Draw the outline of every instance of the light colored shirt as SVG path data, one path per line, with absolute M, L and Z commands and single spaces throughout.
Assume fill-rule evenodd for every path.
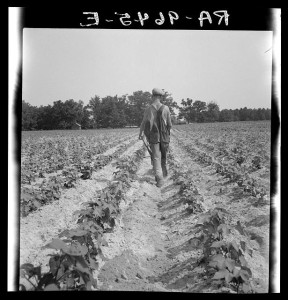
M 147 120 L 148 121 L 150 122 L 150 130 L 152 129 L 153 123 L 157 115 L 157 109 L 152 105 L 151 105 L 145 109 L 144 116 L 142 122 L 140 126 L 140 131 L 141 133 L 144 129 Z M 166 126 L 170 130 L 171 126 L 172 127 L 170 110 L 169 110 L 168 106 L 164 105 L 164 108 L 162 112 L 162 117 Z

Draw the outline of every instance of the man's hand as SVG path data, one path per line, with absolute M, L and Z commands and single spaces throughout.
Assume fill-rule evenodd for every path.
M 139 140 L 143 140 L 143 133 L 140 133 L 139 136 Z

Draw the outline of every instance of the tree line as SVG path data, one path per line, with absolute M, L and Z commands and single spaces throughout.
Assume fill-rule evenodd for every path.
M 250 121 L 267 120 L 271 120 L 271 109 L 257 108 L 259 109 L 249 109 L 246 107 L 238 109 L 226 109 L 220 110 L 219 105 L 215 101 L 211 101 L 206 104 L 206 102 L 198 100 L 193 101 L 192 99 L 188 98 L 186 100 L 182 99 L 181 103 L 181 107 L 179 107 L 179 113 L 178 118 L 185 118 L 187 123 L 196 122 L 220 122 L 243 121 Z
M 101 98 L 96 95 L 90 99 L 86 106 L 81 99 L 77 102 L 71 99 L 65 101 L 59 100 L 53 102 L 53 105 L 41 106 L 33 106 L 24 100 L 22 100 L 22 130 L 41 130 L 72 129 L 76 122 L 81 125 L 82 129 L 103 128 L 122 128 L 128 126 L 140 126 L 145 108 L 151 103 L 151 92 L 136 91 L 131 95 L 117 96 L 108 96 Z M 212 101 L 208 103 L 198 100 L 194 101 L 188 98 L 186 100 L 182 99 L 181 105 L 177 104 L 169 93 L 165 92 L 162 103 L 169 106 L 172 117 L 172 121 L 175 125 L 180 122 L 179 119 L 184 118 L 187 123 L 196 122 L 210 122 L 260 120 L 269 120 L 271 113 L 270 109 L 250 109 L 244 108 L 233 110 L 220 110 L 216 102 Z M 178 116 L 176 116 L 175 109 L 179 110 Z

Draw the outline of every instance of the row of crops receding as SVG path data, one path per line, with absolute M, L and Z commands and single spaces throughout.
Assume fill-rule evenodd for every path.
M 238 187 L 247 193 L 257 198 L 259 202 L 268 203 L 270 195 L 270 138 L 269 129 L 270 123 L 266 122 L 260 122 L 255 124 L 247 123 L 229 127 L 229 125 L 223 126 L 223 124 L 215 124 L 208 126 L 199 125 L 195 126 L 182 126 L 174 135 L 175 139 L 179 142 L 179 146 L 184 148 L 191 156 L 196 161 L 206 165 L 210 165 L 214 167 L 216 172 L 226 178 L 228 183 L 236 183 Z
M 135 137 L 130 141 L 122 145 L 112 154 L 105 161 L 105 156 L 101 156 L 101 167 L 109 163 L 113 158 L 116 169 L 113 180 L 104 188 L 96 193 L 95 198 L 83 203 L 83 209 L 74 212 L 77 222 L 77 228 L 63 230 L 57 237 L 43 247 L 58 250 L 49 258 L 49 271 L 42 274 L 41 266 L 35 266 L 30 262 L 25 263 L 20 266 L 20 278 L 29 282 L 31 286 L 31 290 L 39 291 L 60 290 L 93 290 L 97 289 L 97 283 L 94 272 L 98 270 L 102 255 L 101 247 L 105 246 L 104 233 L 112 231 L 115 225 L 120 212 L 119 205 L 125 198 L 125 194 L 129 188 L 132 181 L 137 178 L 136 173 L 145 153 L 144 145 L 130 156 L 119 157 L 125 150 L 135 142 Z M 128 138 L 119 139 L 119 136 L 110 136 L 109 140 L 113 140 L 113 142 L 107 145 L 108 148 L 115 144 L 119 144 Z M 20 290 L 27 290 L 23 282 L 20 285 Z M 99 166 L 98 162 L 96 161 L 96 166 Z M 93 160 L 95 163 L 95 156 Z
M 102 168 L 112 160 L 118 157 L 128 148 L 135 143 L 136 138 L 129 133 L 124 134 L 120 137 L 110 133 L 110 135 L 98 136 L 91 137 L 87 136 L 76 136 L 60 137 L 56 135 L 54 138 L 28 138 L 24 140 L 22 144 L 21 177 L 21 187 L 20 210 L 22 216 L 26 216 L 31 212 L 36 210 L 42 206 L 59 199 L 63 190 L 74 187 L 77 181 L 83 179 L 91 179 L 92 173 Z M 105 151 L 117 146 L 117 148 L 113 153 L 105 154 Z

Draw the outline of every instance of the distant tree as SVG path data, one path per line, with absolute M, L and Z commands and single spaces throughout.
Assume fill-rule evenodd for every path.
M 195 112 L 195 118 L 196 122 L 204 122 L 205 120 L 204 116 L 206 115 L 202 112 L 204 112 L 208 109 L 207 108 L 206 102 L 198 100 L 195 100 L 192 106 Z
M 257 111 L 257 119 L 260 120 L 265 120 L 265 110 L 263 109 L 258 108 Z
M 248 115 L 248 120 L 254 121 L 259 120 L 257 110 L 255 109 L 250 109 Z
M 38 122 L 38 111 L 37 107 L 35 107 L 26 102 L 24 101 L 26 100 L 22 100 L 22 130 L 34 130 L 38 129 L 38 125 L 37 120 Z
M 93 116 L 92 111 L 89 106 L 90 105 L 87 105 L 83 107 L 83 114 L 82 118 L 80 122 L 82 129 L 89 129 L 93 128 Z
M 113 102 L 113 97 L 111 96 L 107 96 L 101 99 L 101 110 L 100 108 L 101 113 L 98 117 L 98 121 L 97 128 L 105 128 L 110 127 L 111 119 L 113 117 L 111 114 L 114 109 Z
M 51 105 L 43 106 L 41 105 L 38 109 L 38 122 L 37 120 L 38 125 L 38 129 L 46 130 L 57 129 L 56 127 L 55 129 L 55 124 L 54 120 L 53 109 Z
M 117 96 L 116 94 L 116 104 L 119 116 L 119 119 L 117 127 L 121 127 L 119 128 L 125 127 L 128 123 L 128 116 L 127 112 L 128 104 L 126 100 L 126 95 L 121 96 Z
M 96 95 L 90 99 L 89 102 L 87 109 L 88 109 L 91 111 L 92 119 L 91 118 L 92 127 L 95 128 L 99 127 L 99 119 L 101 115 L 101 100 L 99 96 Z
M 229 122 L 233 121 L 233 112 L 232 110 L 224 109 L 220 111 L 219 116 L 219 121 L 222 122 Z
M 82 99 L 77 102 L 72 99 L 64 101 L 60 100 L 54 101 L 52 107 L 51 105 L 36 107 L 22 100 L 22 130 L 37 130 L 70 129 L 75 122 L 80 123 L 83 129 L 94 128 L 120 128 L 129 125 L 139 126 L 142 120 L 144 111 L 151 103 L 151 93 L 138 90 L 131 95 L 115 96 L 107 96 L 101 99 L 96 95 L 90 99 L 89 103 L 85 107 Z M 220 111 L 218 104 L 214 101 L 206 102 L 198 100 L 194 101 L 190 98 L 182 99 L 181 106 L 177 104 L 166 90 L 162 102 L 170 108 L 172 123 L 177 125 L 178 121 L 174 110 L 179 109 L 178 119 L 184 117 L 189 123 L 194 122 L 214 122 L 218 121 L 223 122 L 244 121 L 271 120 L 271 109 L 258 108 L 250 109 L 246 107 L 238 109 L 224 109 Z
M 188 123 L 193 122 L 196 120 L 196 112 L 192 105 L 193 101 L 192 99 L 188 98 L 186 100 L 182 99 L 181 103 L 182 107 L 179 107 L 179 118 L 180 118 L 184 117 L 187 121 Z
M 249 117 L 248 116 L 248 111 L 247 107 L 243 107 L 245 108 L 240 108 L 239 113 L 239 120 L 242 121 L 247 121 Z
M 219 120 L 220 111 L 219 107 L 217 103 L 213 101 L 212 101 L 207 104 L 206 120 L 209 122 L 215 122 Z
M 235 121 L 239 121 L 240 119 L 239 109 L 235 109 L 233 112 L 234 116 L 233 120 Z
M 108 126 L 112 128 L 120 128 L 125 126 L 126 124 L 126 117 L 124 112 L 122 108 L 121 107 L 121 102 L 120 104 L 119 99 L 116 94 L 116 96 L 111 98 L 111 110 L 109 114 L 109 117 Z
M 228 109 L 229 114 L 231 121 L 235 121 L 234 110 L 232 109 Z
M 77 121 L 77 123 L 81 122 L 81 120 L 83 116 L 83 101 L 80 100 L 77 102 L 72 99 L 69 99 L 64 102 L 60 100 L 56 101 L 53 102 L 53 107 L 52 107 L 54 122 L 54 128 L 52 129 L 70 129 Z
M 271 109 L 266 109 L 265 112 L 265 120 L 271 120 Z
M 178 104 L 174 101 L 172 95 L 166 91 L 163 92 L 165 93 L 161 101 L 162 103 L 163 104 L 168 106 L 169 108 L 171 113 L 175 113 L 175 109 L 179 109 L 179 108 Z
M 52 111 L 53 126 L 52 129 L 66 129 L 70 126 L 69 125 L 67 121 L 68 119 L 66 115 L 67 112 L 65 110 L 64 102 L 62 100 L 58 100 L 53 102 Z
M 151 96 L 152 96 L 150 92 L 144 92 L 140 90 L 140 91 L 133 92 L 133 94 L 128 96 L 128 101 L 129 109 L 127 113 L 128 117 L 127 121 L 129 122 L 129 125 L 140 126 L 143 116 L 145 110 L 151 103 Z
M 195 109 L 196 113 L 199 113 L 206 110 L 207 109 L 206 102 L 198 100 L 196 100 L 195 102 L 194 100 L 193 107 Z

